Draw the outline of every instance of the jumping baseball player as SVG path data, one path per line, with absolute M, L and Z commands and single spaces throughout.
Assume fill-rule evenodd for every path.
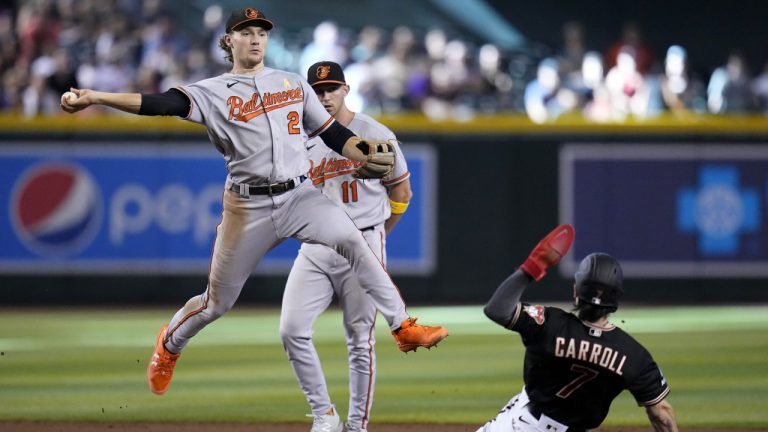
M 574 296 L 575 314 L 558 308 L 520 303 L 520 297 L 530 282 L 543 278 L 547 269 L 557 264 L 570 248 L 574 238 L 574 228 L 569 225 L 561 225 L 539 242 L 525 262 L 499 286 L 485 307 L 485 314 L 496 323 L 520 334 L 526 349 L 524 364 L 524 387 L 521 393 L 513 397 L 494 419 L 479 428 L 478 432 L 529 432 L 539 431 L 562 432 L 579 432 L 598 427 L 607 416 L 611 402 L 625 389 L 629 390 L 639 405 L 644 407 L 655 431 L 674 432 L 678 430 L 672 406 L 665 399 L 669 392 L 668 384 L 649 352 L 627 333 L 609 322 L 609 315 L 616 310 L 623 291 L 623 275 L 619 262 L 607 254 L 593 253 L 584 258 L 575 274 Z
M 348 351 L 349 375 L 349 409 L 347 425 L 348 432 L 366 431 L 373 397 L 376 370 L 374 344 L 376 306 L 358 287 L 358 281 L 348 263 L 332 249 L 322 245 L 305 243 L 301 247 L 288 278 L 284 294 L 281 315 L 280 334 L 289 359 L 314 416 L 312 432 L 342 432 L 343 424 L 331 401 L 317 352 L 312 341 L 313 327 L 316 319 L 330 304 L 335 292 L 342 310 Z M 383 179 L 359 180 L 354 175 L 356 163 L 327 148 L 319 137 L 310 139 L 307 144 L 311 160 L 310 179 L 330 198 L 342 207 L 362 233 L 368 244 L 382 264 L 386 267 L 385 237 L 404 213 L 412 196 L 407 165 L 393 133 L 383 125 L 366 115 L 350 111 L 345 104 L 345 98 L 349 91 L 341 66 L 333 62 L 319 62 L 309 68 L 307 78 L 324 107 L 336 120 L 360 137 L 385 139 L 392 143 L 396 157 L 393 174 Z
M 265 67 L 263 61 L 273 23 L 261 11 L 246 8 L 233 11 L 229 17 L 220 45 L 233 65 L 231 72 L 159 94 L 121 94 L 73 89 L 77 97 L 61 97 L 62 110 L 72 113 L 96 103 L 139 115 L 173 115 L 206 126 L 211 141 L 225 159 L 228 174 L 223 195 L 223 212 L 214 243 L 207 287 L 203 293 L 190 299 L 158 333 L 155 348 L 147 369 L 149 387 L 155 394 L 164 394 L 169 387 L 176 362 L 190 338 L 233 306 L 247 278 L 267 252 L 288 237 L 328 245 L 348 260 L 362 287 L 388 322 L 401 349 L 418 346 L 431 347 L 448 335 L 443 327 L 420 326 L 408 315 L 402 298 L 377 257 L 346 213 L 306 180 L 309 164 L 305 143 L 306 137 L 320 136 L 329 147 L 348 158 L 363 163 L 356 171 L 360 177 L 385 177 L 394 166 L 394 155 L 388 143 L 362 140 L 332 118 L 318 100 L 309 84 L 299 75 Z

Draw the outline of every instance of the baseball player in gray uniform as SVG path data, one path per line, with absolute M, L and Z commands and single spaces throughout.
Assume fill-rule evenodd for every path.
M 447 336 L 445 328 L 419 325 L 408 315 L 403 299 L 374 252 L 346 213 L 305 179 L 310 166 L 305 143 L 307 137 L 321 136 L 327 145 L 348 158 L 363 163 L 357 174 L 368 177 L 388 175 L 394 163 L 394 156 L 386 143 L 362 140 L 332 118 L 318 100 L 309 84 L 299 75 L 265 67 L 263 61 L 273 23 L 253 7 L 233 11 L 227 21 L 226 34 L 220 39 L 220 45 L 233 65 L 229 73 L 169 90 L 163 94 L 109 93 L 83 89 L 71 89 L 76 96 L 62 95 L 61 108 L 71 114 L 97 103 L 138 115 L 173 115 L 206 126 L 210 140 L 225 159 L 228 173 L 223 198 L 223 211 L 214 242 L 207 287 L 203 293 L 190 299 L 157 334 L 155 349 L 148 364 L 147 375 L 150 389 L 157 394 L 164 394 L 169 387 L 176 362 L 189 339 L 232 307 L 248 277 L 265 254 L 285 239 L 291 237 L 332 247 L 350 263 L 363 289 L 386 319 L 401 350 L 433 346 Z
M 369 297 L 358 287 L 358 280 L 348 263 L 331 248 L 318 244 L 305 244 L 301 247 L 287 281 L 282 304 L 280 334 L 289 359 L 314 415 L 313 431 L 342 432 L 343 426 L 340 417 L 331 401 L 318 355 L 312 341 L 314 321 L 330 304 L 335 292 L 342 310 L 348 353 L 349 375 L 349 411 L 346 427 L 349 432 L 366 431 L 372 404 L 376 371 L 374 344 L 376 307 Z M 350 111 L 344 101 L 349 90 L 341 66 L 333 62 L 319 62 L 309 68 L 307 78 L 324 107 L 336 120 L 362 138 L 369 137 L 388 140 L 394 147 L 396 158 L 393 173 L 382 179 L 359 180 L 354 176 L 355 162 L 347 159 L 325 146 L 319 137 L 311 138 L 307 144 L 312 165 L 309 172 L 311 181 L 348 214 L 382 264 L 386 267 L 385 237 L 404 213 L 412 194 L 410 185 L 408 168 L 393 132 L 367 115 Z

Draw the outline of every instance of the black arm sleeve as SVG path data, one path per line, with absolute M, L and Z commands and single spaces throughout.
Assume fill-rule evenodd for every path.
M 185 117 L 189 115 L 191 107 L 191 102 L 188 97 L 182 91 L 172 88 L 161 94 L 142 94 L 142 100 L 138 115 L 155 116 L 174 116 Z
M 484 308 L 484 312 L 488 318 L 502 326 L 508 328 L 514 316 L 514 314 L 523 292 L 532 280 L 532 278 L 522 271 L 518 269 L 501 284 L 496 290 Z
M 324 131 L 319 135 L 323 141 L 327 146 L 341 155 L 343 147 L 347 140 L 355 135 L 353 132 L 337 122 L 334 122 Z

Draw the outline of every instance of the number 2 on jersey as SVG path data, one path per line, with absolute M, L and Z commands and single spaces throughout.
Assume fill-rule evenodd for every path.
M 577 364 L 573 364 L 570 369 L 570 370 L 578 373 L 579 375 L 572 381 L 558 391 L 557 396 L 563 398 L 568 398 L 572 393 L 585 384 L 598 376 L 599 372 L 596 370 L 583 366 Z
M 288 113 L 287 118 L 289 120 L 288 125 L 288 130 L 289 134 L 299 134 L 301 130 L 297 127 L 300 119 L 299 115 L 296 111 L 292 111 Z
M 341 184 L 342 192 L 342 199 L 343 203 L 356 202 L 358 201 L 358 186 L 357 181 L 345 181 Z

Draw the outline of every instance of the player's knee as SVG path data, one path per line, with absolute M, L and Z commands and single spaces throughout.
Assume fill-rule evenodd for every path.
M 295 343 L 302 340 L 311 340 L 312 336 L 312 330 L 305 327 L 304 325 L 297 322 L 281 322 L 279 329 L 280 337 L 284 344 L 285 345 Z
M 230 302 L 215 301 L 209 300 L 208 306 L 206 310 L 209 315 L 212 319 L 216 319 L 222 316 L 232 308 L 234 301 Z
M 368 250 L 369 246 L 360 232 L 355 230 L 338 238 L 335 243 L 334 248 L 338 253 L 348 259 L 353 256 L 358 255 L 361 251 Z

